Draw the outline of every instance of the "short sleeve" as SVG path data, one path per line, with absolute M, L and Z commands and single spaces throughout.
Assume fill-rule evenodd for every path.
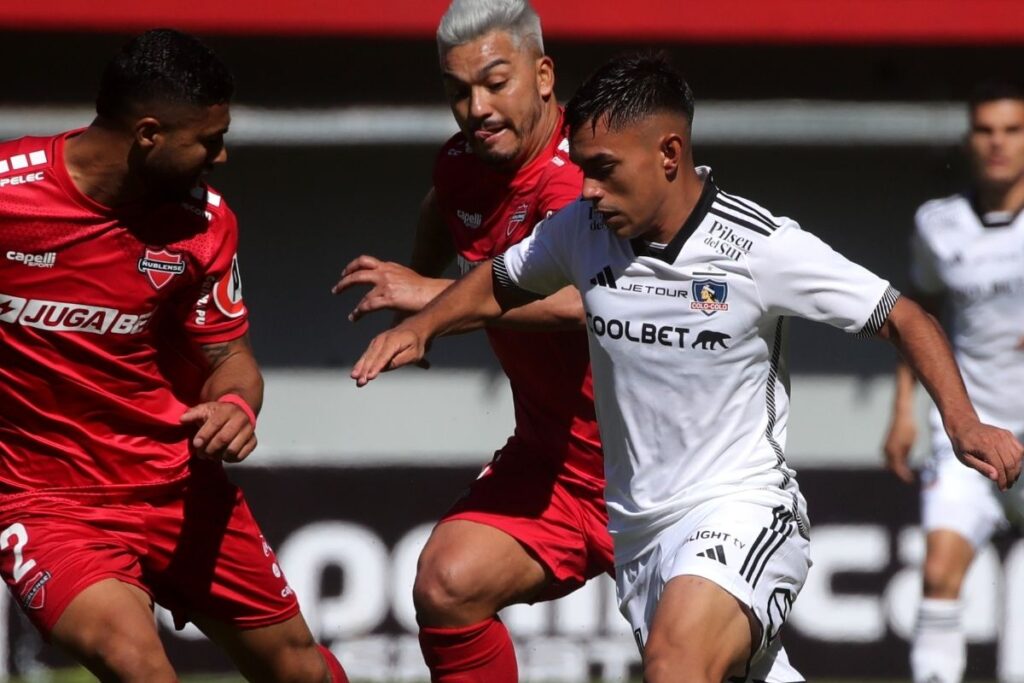
M 572 242 L 571 234 L 578 204 L 573 204 L 538 224 L 532 233 L 497 257 L 494 262 L 494 275 L 503 286 L 516 287 L 545 297 L 573 283 L 569 266 L 570 251 L 566 247 Z
M 248 313 L 242 294 L 241 273 L 236 251 L 238 239 L 237 223 L 233 214 L 228 210 L 220 219 L 226 221 L 220 243 L 201 276 L 199 291 L 192 290 L 191 301 L 186 302 L 190 307 L 184 327 L 191 338 L 200 345 L 226 342 L 242 336 L 248 329 Z
M 828 324 L 848 332 L 868 336 L 875 334 L 886 320 L 899 295 L 889 282 L 841 255 L 817 237 L 802 230 L 792 221 L 781 226 L 770 238 L 761 243 L 764 248 L 751 251 L 753 276 L 766 311 L 771 315 L 794 316 Z

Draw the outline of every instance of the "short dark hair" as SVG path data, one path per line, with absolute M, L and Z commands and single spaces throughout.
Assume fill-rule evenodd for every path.
M 1024 102 L 1024 86 L 1017 82 L 989 80 L 977 84 L 972 90 L 968 100 L 968 109 L 972 114 L 979 105 L 995 101 L 1009 99 Z
M 667 111 L 685 116 L 688 125 L 692 125 L 694 106 L 693 92 L 683 77 L 671 64 L 664 52 L 641 52 L 619 55 L 597 69 L 579 88 L 566 106 L 566 122 L 571 136 L 588 121 L 595 129 L 599 120 L 606 115 L 609 130 L 618 130 L 656 113 Z
M 234 80 L 227 66 L 213 51 L 194 36 L 171 29 L 149 30 L 129 41 L 107 66 L 103 74 L 96 102 L 97 112 L 101 117 L 115 119 L 133 114 L 136 106 L 157 103 L 211 106 L 229 102 L 234 92 Z

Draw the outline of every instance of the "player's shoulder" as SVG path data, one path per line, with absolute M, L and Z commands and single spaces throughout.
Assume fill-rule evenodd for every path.
M 915 213 L 915 223 L 918 233 L 926 237 L 937 237 L 945 233 L 957 231 L 967 224 L 966 218 L 970 217 L 972 211 L 969 200 L 962 192 L 948 196 L 934 199 L 927 201 L 920 206 Z
M 439 168 L 445 168 L 474 162 L 476 158 L 471 146 L 463 134 L 460 131 L 452 136 L 441 146 L 436 157 L 435 166 Z
M 202 183 L 193 189 L 182 203 L 182 207 L 191 213 L 205 217 L 211 229 L 235 229 L 237 221 L 234 213 L 221 193 L 206 183 Z
M 750 240 L 756 242 L 767 240 L 793 229 L 799 230 L 799 226 L 789 218 L 777 216 L 760 204 L 745 197 L 729 193 L 717 187 L 707 212 L 712 219 Z
M 19 138 L 0 142 L 0 176 L 19 175 L 41 171 L 53 165 L 53 151 L 54 141 L 57 136 L 26 136 Z

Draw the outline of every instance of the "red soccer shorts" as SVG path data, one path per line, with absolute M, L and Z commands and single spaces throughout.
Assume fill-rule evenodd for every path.
M 443 517 L 441 521 L 466 520 L 488 525 L 512 536 L 542 563 L 554 577 L 553 583 L 539 595 L 538 601 L 553 600 L 573 592 L 588 580 L 603 573 L 614 575 L 613 545 L 607 529 L 608 517 L 603 497 L 599 493 L 565 481 L 519 462 L 512 466 L 505 464 L 512 460 L 506 453 L 506 460 L 499 459 L 487 466 L 481 475 Z
M 299 612 L 298 605 L 240 490 L 221 475 L 191 481 L 169 494 L 113 504 L 109 498 L 76 494 L 56 496 L 35 494 L 9 497 L 0 508 L 0 573 L 18 604 L 46 638 L 65 608 L 84 588 L 110 577 L 138 587 L 171 612 L 179 629 L 194 615 L 202 615 L 245 630 L 283 622 Z

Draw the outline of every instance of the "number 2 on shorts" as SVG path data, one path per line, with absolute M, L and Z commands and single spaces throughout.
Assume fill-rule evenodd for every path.
M 13 537 L 14 541 L 14 557 L 13 574 L 14 582 L 18 583 L 37 563 L 31 559 L 25 562 L 23 556 L 23 550 L 28 540 L 28 532 L 22 523 L 18 522 L 11 525 L 0 534 L 0 551 L 6 550 Z

